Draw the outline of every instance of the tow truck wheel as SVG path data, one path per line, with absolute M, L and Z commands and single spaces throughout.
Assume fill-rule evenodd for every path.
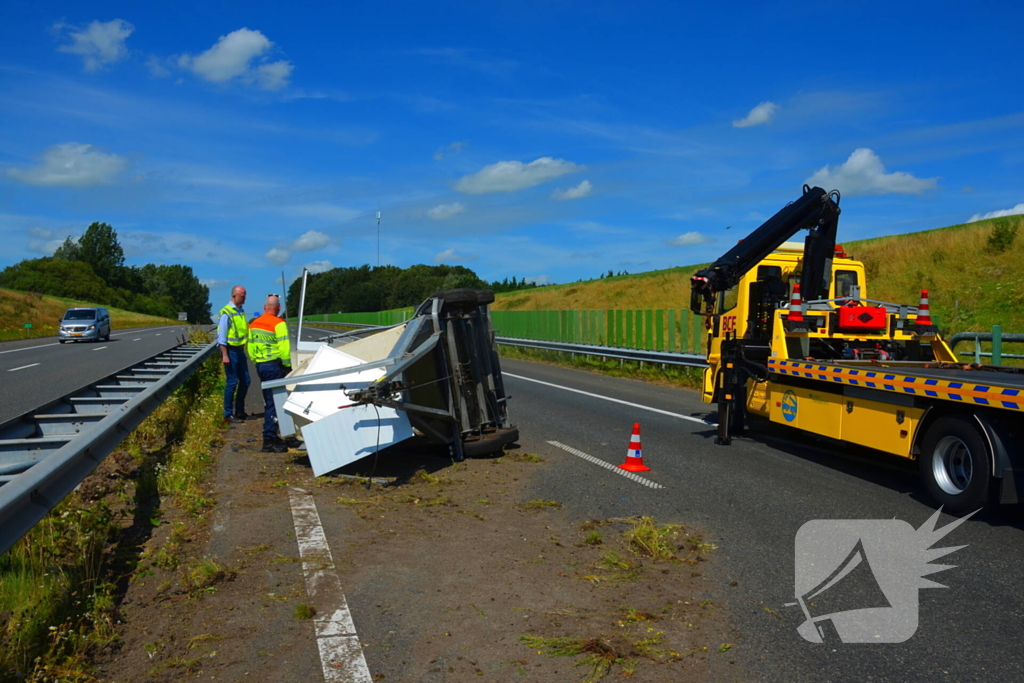
M 983 435 L 975 422 L 964 416 L 950 415 L 940 418 L 929 427 L 923 443 L 919 461 L 923 482 L 930 495 L 949 512 L 966 513 L 985 507 L 991 501 L 992 481 L 991 457 Z

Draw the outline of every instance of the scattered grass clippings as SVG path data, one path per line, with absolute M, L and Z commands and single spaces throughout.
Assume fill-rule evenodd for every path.
M 535 510 L 558 509 L 562 508 L 562 504 L 557 501 L 540 499 L 534 499 L 523 504 L 522 507 L 526 510 Z

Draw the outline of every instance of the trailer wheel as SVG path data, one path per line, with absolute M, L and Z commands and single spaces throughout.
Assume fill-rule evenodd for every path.
M 984 438 L 977 425 L 969 418 L 958 415 L 949 415 L 940 418 L 929 427 L 923 442 L 919 462 L 924 485 L 931 496 L 950 512 L 964 513 L 971 512 L 988 505 L 992 498 L 992 473 L 990 453 Z
M 477 305 L 477 290 L 465 288 L 460 289 L 455 289 L 439 291 L 433 295 L 436 298 L 440 298 L 445 305 L 451 307 L 460 308 L 470 306 L 475 308 Z
M 515 428 L 503 428 L 485 432 L 478 436 L 469 437 L 463 441 L 463 449 L 466 457 L 479 457 L 500 451 L 507 445 L 514 443 L 519 440 L 519 431 Z

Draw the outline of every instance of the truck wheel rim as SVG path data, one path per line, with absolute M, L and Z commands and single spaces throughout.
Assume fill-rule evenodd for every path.
M 952 495 L 957 495 L 963 492 L 970 483 L 973 469 L 972 453 L 962 440 L 954 436 L 945 436 L 938 443 L 935 448 L 932 465 L 935 482 L 943 492 Z

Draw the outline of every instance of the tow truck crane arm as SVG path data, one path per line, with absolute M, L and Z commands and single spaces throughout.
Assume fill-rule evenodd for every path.
M 710 266 L 699 271 L 691 279 L 691 309 L 696 315 L 713 315 L 716 294 L 729 289 L 739 283 L 742 276 L 800 230 L 809 229 L 805 244 L 801 282 L 804 299 L 827 298 L 831 272 L 831 259 L 834 252 L 840 211 L 839 204 L 839 193 L 805 185 L 802 197 L 784 207 Z

